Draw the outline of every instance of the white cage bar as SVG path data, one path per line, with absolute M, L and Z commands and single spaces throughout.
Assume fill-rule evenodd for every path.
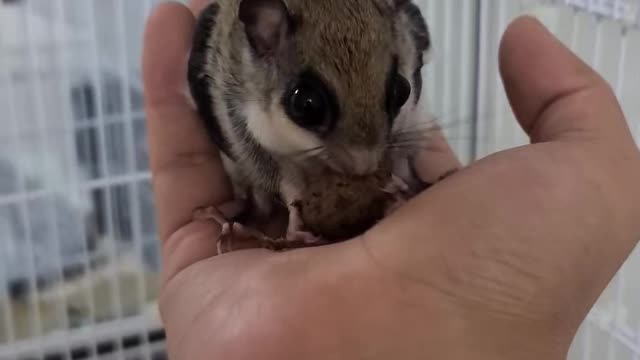
M 139 65 L 144 21 L 154 1 L 139 1 L 30 0 L 0 2 L 0 108 L 3 112 L 0 122 L 11 132 L 1 134 L 0 165 L 0 359 L 37 358 L 57 359 L 86 358 L 151 359 L 160 356 L 163 336 L 154 304 L 159 264 L 145 146 L 144 119 Z
M 140 64 L 143 26 L 152 6 L 161 1 L 89 0 L 0 0 L 0 127 L 7 130 L 0 134 L 0 359 L 159 359 L 163 358 L 163 334 L 156 307 L 159 261 L 146 148 Z M 501 33 L 513 18 L 524 13 L 536 15 L 565 43 L 602 73 L 615 89 L 637 138 L 640 142 L 640 71 L 640 0 L 576 0 L 558 1 L 512 0 L 418 0 L 433 34 L 434 53 L 424 72 L 429 109 L 444 128 L 457 153 L 466 162 L 528 141 L 514 120 L 498 74 L 497 53 Z M 569 355 L 571 360 L 640 360 L 640 250 L 633 255 L 594 308 L 577 337 Z

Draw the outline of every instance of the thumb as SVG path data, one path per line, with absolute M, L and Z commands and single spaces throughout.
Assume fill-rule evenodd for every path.
M 623 115 L 613 93 L 604 80 L 560 43 L 535 19 L 524 17 L 511 23 L 503 38 L 500 51 L 500 68 L 512 108 L 521 125 L 536 144 L 502 152 L 478 161 L 418 196 L 367 234 L 365 240 L 369 254 L 399 274 L 475 308 L 480 304 L 500 314 L 509 307 L 523 309 L 528 315 L 531 306 L 549 311 L 539 313 L 540 317 L 565 313 L 573 318 L 566 322 L 575 324 L 602 290 L 636 243 L 640 228 L 637 184 L 640 179 L 640 160 Z M 579 299 L 566 309 L 566 299 Z M 545 303 L 526 303 L 531 298 Z
M 521 125 L 534 143 L 569 138 L 599 137 L 619 142 L 621 136 L 627 136 L 627 125 L 613 93 L 607 83 L 592 69 L 575 55 L 558 40 L 535 18 L 524 16 L 511 23 L 504 35 L 501 43 L 499 56 L 502 79 L 513 111 Z

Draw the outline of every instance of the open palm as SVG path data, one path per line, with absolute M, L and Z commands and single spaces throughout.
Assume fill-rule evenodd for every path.
M 160 305 L 172 359 L 407 359 L 430 358 L 476 359 L 562 359 L 582 318 L 640 237 L 639 207 L 640 158 L 613 95 L 602 79 L 567 51 L 535 21 L 524 17 L 508 29 L 502 44 L 502 73 L 515 113 L 535 144 L 486 158 L 429 189 L 362 237 L 337 245 L 280 253 L 252 249 L 216 257 L 216 240 L 220 227 L 214 222 L 192 222 L 194 209 L 230 200 L 231 190 L 218 154 L 201 125 L 187 91 L 186 69 L 195 15 L 206 1 L 193 1 L 191 8 L 171 2 L 158 7 L 149 21 L 145 37 L 144 72 L 151 161 L 164 263 Z M 427 183 L 459 165 L 444 141 L 420 158 L 418 170 Z

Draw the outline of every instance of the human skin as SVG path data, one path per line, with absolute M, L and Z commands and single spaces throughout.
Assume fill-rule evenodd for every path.
M 538 21 L 527 17 L 518 18 L 507 29 L 500 46 L 500 71 L 515 115 L 532 144 L 483 158 L 428 189 L 361 237 L 335 245 L 278 253 L 255 249 L 216 256 L 217 223 L 191 220 L 194 209 L 227 201 L 232 194 L 217 151 L 209 141 L 186 90 L 186 68 L 195 16 L 205 1 L 193 1 L 189 7 L 170 2 L 156 8 L 147 25 L 143 62 L 151 164 L 163 258 L 163 280 L 159 302 L 171 359 L 466 359 L 564 359 L 577 329 L 596 300 L 640 239 L 640 155 L 613 93 L 605 81 L 558 42 Z M 424 153 L 417 162 L 418 172 L 427 183 L 460 165 L 443 141 Z

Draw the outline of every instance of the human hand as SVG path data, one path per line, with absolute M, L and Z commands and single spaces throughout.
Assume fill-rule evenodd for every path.
M 340 244 L 279 254 L 255 249 L 216 257 L 217 223 L 190 221 L 194 209 L 228 200 L 231 192 L 217 154 L 201 126 L 186 90 L 186 64 L 194 22 L 192 12 L 179 4 L 160 5 L 149 21 L 145 38 L 144 75 L 153 178 L 164 260 L 160 305 L 172 359 L 414 359 L 418 358 L 477 359 L 563 359 L 578 325 L 640 237 L 640 190 L 640 158 L 614 97 L 605 82 L 558 43 L 535 21 L 524 17 L 511 24 L 501 46 L 501 69 L 514 111 L 533 144 L 485 158 L 426 191 L 362 237 Z M 442 151 L 423 155 L 420 170 L 427 181 L 458 165 L 443 144 Z M 201 7 L 204 1 L 192 2 L 192 10 Z

